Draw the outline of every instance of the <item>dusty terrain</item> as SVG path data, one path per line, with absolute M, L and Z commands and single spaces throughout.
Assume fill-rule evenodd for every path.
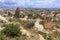
M 56 32 L 57 30 L 59 35 L 60 29 L 60 15 L 59 17 L 60 13 L 60 10 L 48 10 L 50 11 L 44 10 L 39 10 L 33 9 L 35 10 L 29 9 L 30 10 L 26 9 L 28 10 L 24 9 L 20 9 L 16 8 L 18 9 L 11 9 L 13 10 L 7 9 L 1 9 L 2 11 L 2 13 L 0 13 L 0 31 L 4 29 L 5 27 L 1 25 L 8 24 L 13 24 L 11 23 L 19 25 L 21 29 L 20 32 L 21 30 L 22 35 L 27 35 L 25 36 L 29 39 L 27 40 L 47 40 L 51 39 L 49 38 L 49 34 L 51 34 L 50 37 L 51 35 L 53 39 L 52 40 L 60 40 L 59 38 L 60 38 L 60 36 L 57 35 Z M 8 40 L 8 38 L 6 39 Z M 55 37 L 55 35 L 56 35 L 56 36 Z M 9 40 L 10 40 L 10 39 L 9 38 Z M 12 40 L 13 40 L 13 39 L 12 38 Z M 48 39 L 47 39 L 47 38 L 48 38 Z

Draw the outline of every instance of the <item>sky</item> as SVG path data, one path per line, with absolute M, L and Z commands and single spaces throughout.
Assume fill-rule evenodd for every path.
M 60 8 L 60 0 L 0 0 L 0 7 L 11 7 L 9 8 L 13 7 L 12 8 L 16 7 L 29 8 Z

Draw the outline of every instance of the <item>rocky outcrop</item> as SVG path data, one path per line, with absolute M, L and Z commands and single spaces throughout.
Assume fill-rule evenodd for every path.
M 18 8 L 17 7 L 15 13 L 14 17 L 19 18 L 20 16 L 20 9 Z
M 8 22 L 8 20 L 4 17 L 0 15 L 0 20 L 5 21 L 3 22 Z
M 35 30 L 42 31 L 44 31 L 44 26 L 38 22 L 41 22 L 43 20 L 37 19 L 34 26 Z

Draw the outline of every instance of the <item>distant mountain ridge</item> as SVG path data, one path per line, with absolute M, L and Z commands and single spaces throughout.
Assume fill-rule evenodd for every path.
M 21 8 L 25 8 L 36 9 L 48 10 L 60 10 L 60 8 L 37 8 L 39 7 L 36 8 L 28 6 L 19 6 L 14 2 L 0 2 L 0 8 L 17 8 L 17 7 Z

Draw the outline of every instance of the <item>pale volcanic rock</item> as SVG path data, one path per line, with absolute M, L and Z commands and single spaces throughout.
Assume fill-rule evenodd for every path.
M 37 29 L 39 31 L 45 31 L 44 28 L 44 26 L 38 22 L 42 21 L 43 20 L 37 19 L 34 26 L 36 30 Z
M 0 15 L 0 20 L 7 22 L 9 21 L 7 20 L 6 19 L 6 18 Z

